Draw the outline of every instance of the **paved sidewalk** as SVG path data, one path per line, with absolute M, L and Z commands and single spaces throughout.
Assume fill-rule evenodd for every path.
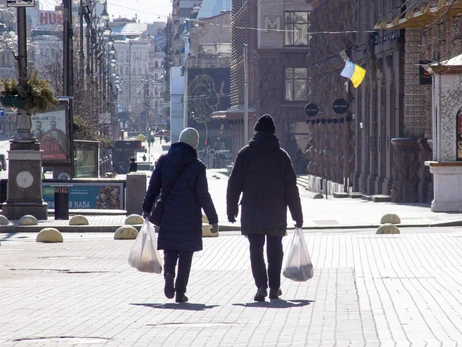
M 255 290 L 250 270 L 247 240 L 236 232 L 220 233 L 219 238 L 204 238 L 204 251 L 195 254 L 188 291 L 190 303 L 178 304 L 164 297 L 162 276 L 139 273 L 126 263 L 133 240 L 115 240 L 109 233 L 64 233 L 64 243 L 56 244 L 35 243 L 35 234 L 0 234 L 0 347 L 69 346 L 194 346 L 234 346 L 284 347 L 289 346 L 460 346 L 462 339 L 462 266 L 461 261 L 462 233 L 456 228 L 407 229 L 400 235 L 377 236 L 372 230 L 322 233 L 305 233 L 315 268 L 314 279 L 301 283 L 283 279 L 283 299 L 259 303 L 252 301 Z M 291 235 L 283 240 L 287 248 Z
M 378 228 L 382 216 L 387 213 L 397 213 L 401 219 L 401 228 L 408 226 L 419 226 L 423 227 L 430 226 L 455 225 L 462 226 L 462 213 L 433 213 L 428 204 L 399 204 L 383 202 L 374 202 L 360 199 L 342 198 L 334 198 L 330 196 L 326 199 L 313 199 L 315 193 L 305 190 L 303 186 L 299 186 L 304 216 L 304 226 L 305 230 L 363 228 Z M 11 221 L 10 226 L 0 226 L 0 232 L 22 232 L 26 231 L 35 232 L 46 226 L 56 227 L 64 232 L 113 232 L 124 223 L 126 216 L 125 211 L 118 210 L 114 211 L 94 210 L 70 210 L 71 214 L 87 214 L 90 225 L 83 227 L 68 226 L 69 222 L 65 220 L 55 220 L 51 214 L 47 221 L 40 221 L 38 226 L 18 227 L 18 221 Z M 226 208 L 226 191 L 228 176 L 224 174 L 222 170 L 207 170 L 209 188 L 219 216 L 219 223 L 222 231 L 239 230 L 239 222 L 232 224 L 227 221 Z M 292 227 L 294 223 L 289 212 L 288 217 L 288 226 Z M 148 178 L 150 173 L 146 172 Z

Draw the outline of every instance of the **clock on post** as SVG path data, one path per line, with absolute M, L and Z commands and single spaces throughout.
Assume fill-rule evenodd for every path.
M 28 171 L 24 170 L 25 171 L 20 171 L 16 176 L 16 184 L 22 189 L 26 189 L 30 187 L 31 187 L 34 182 L 34 178 L 32 174 Z

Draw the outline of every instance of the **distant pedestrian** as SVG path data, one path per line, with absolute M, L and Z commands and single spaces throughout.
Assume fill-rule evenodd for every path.
M 229 222 L 234 223 L 238 214 L 238 208 L 239 198 L 242 192 L 241 207 L 241 233 L 247 236 L 250 246 L 250 256 L 252 272 L 257 288 L 257 292 L 254 298 L 255 301 L 264 301 L 267 294 L 268 284 L 270 289 L 269 295 L 270 299 L 277 299 L 282 293 L 280 286 L 280 280 L 283 257 L 282 237 L 286 234 L 287 224 L 287 207 L 289 207 L 293 219 L 298 227 L 303 227 L 303 217 L 299 193 L 296 181 L 296 175 L 289 155 L 280 146 L 278 138 L 274 135 L 275 127 L 273 119 L 268 113 L 259 118 L 254 128 L 255 134 L 249 143 L 239 151 L 227 186 L 227 213 Z M 266 266 L 263 251 L 266 239 L 268 270 Z
M 152 213 L 151 220 L 158 215 L 159 206 L 163 206 L 159 221 L 154 221 L 158 226 L 158 249 L 163 250 L 164 258 L 164 275 L 165 283 L 164 292 L 167 298 L 175 298 L 176 302 L 183 302 L 188 301 L 186 294 L 192 260 L 194 252 L 202 250 L 202 208 L 212 226 L 211 232 L 218 233 L 218 217 L 209 192 L 205 166 L 197 157 L 196 148 L 199 142 L 199 134 L 195 128 L 186 128 L 180 133 L 179 142 L 172 145 L 167 154 L 160 156 L 156 163 L 142 206 L 144 219 Z M 154 203 L 160 192 L 160 199 L 153 209 Z M 178 270 L 175 281 L 176 267 L 178 261 Z
M 129 173 L 133 172 L 137 172 L 137 163 L 135 162 L 135 158 L 131 157 L 133 158 L 130 158 Z

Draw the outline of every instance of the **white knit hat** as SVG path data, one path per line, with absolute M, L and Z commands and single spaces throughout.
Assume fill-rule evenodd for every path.
M 198 147 L 199 141 L 199 135 L 198 131 L 194 128 L 188 127 L 183 130 L 180 134 L 179 138 L 179 142 L 182 142 L 187 144 L 194 148 Z

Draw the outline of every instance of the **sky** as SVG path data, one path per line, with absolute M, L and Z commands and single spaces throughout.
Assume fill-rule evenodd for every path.
M 171 0 L 129 0 L 131 1 L 123 0 L 107 0 L 108 2 L 107 10 L 111 18 L 118 18 L 119 16 L 129 18 L 133 18 L 136 13 L 141 23 L 150 23 L 154 21 L 166 21 L 167 17 L 172 11 L 172 4 Z
M 107 10 L 111 19 L 113 18 L 124 17 L 130 19 L 134 18 L 137 13 L 140 23 L 151 23 L 155 21 L 162 21 L 166 22 L 168 16 L 172 11 L 172 4 L 171 0 L 107 0 Z M 41 9 L 46 10 L 52 10 L 57 5 L 62 3 L 62 0 L 41 0 Z M 79 0 L 73 0 L 74 3 L 79 3 Z M 89 0 L 93 2 L 98 0 Z

